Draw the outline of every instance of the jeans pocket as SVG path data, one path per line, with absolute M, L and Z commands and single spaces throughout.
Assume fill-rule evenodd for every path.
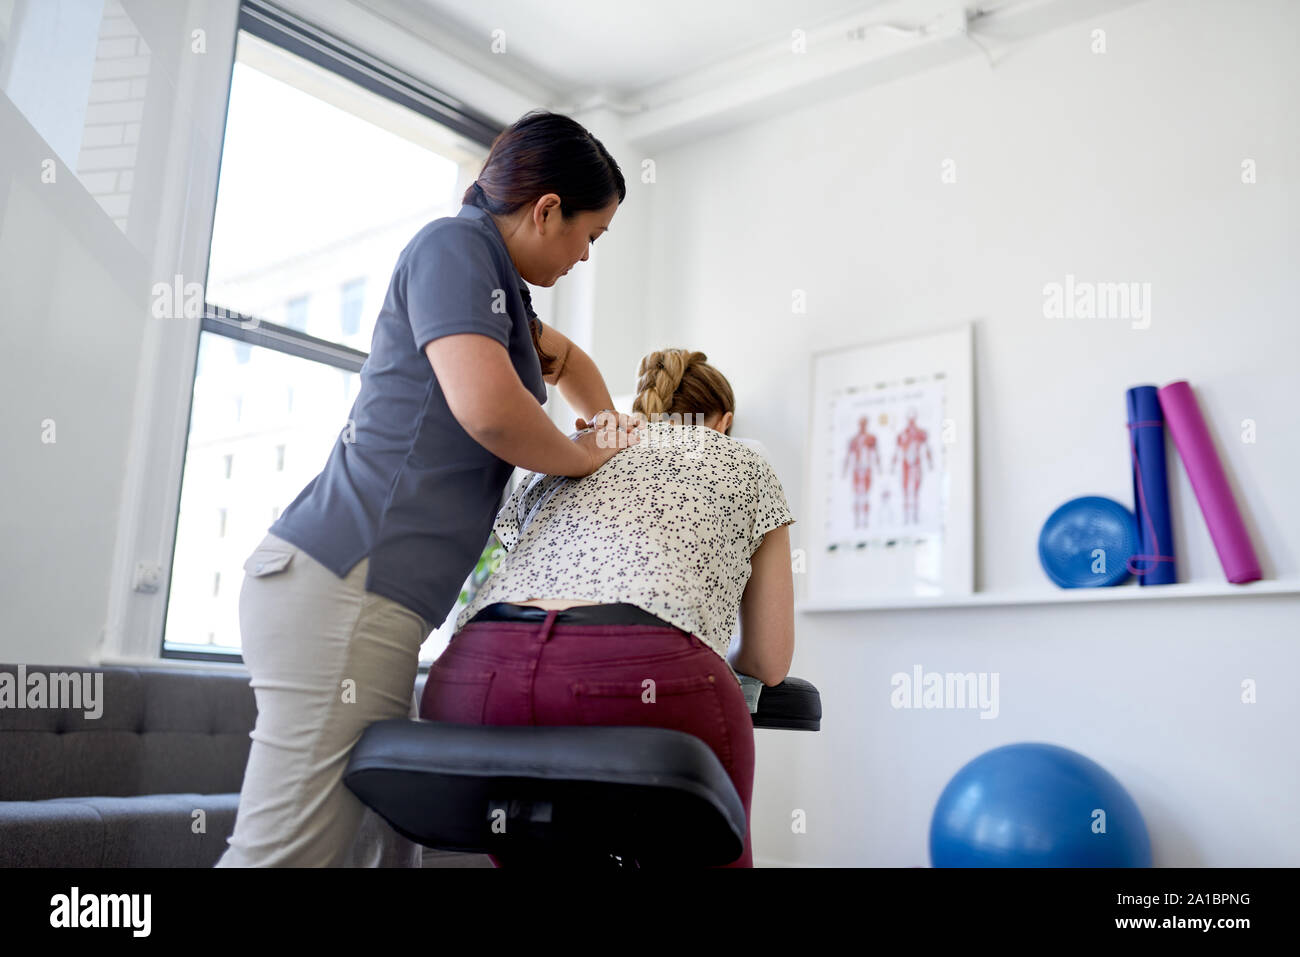
M 732 755 L 725 715 L 718 696 L 718 674 L 705 673 L 680 677 L 614 681 L 580 680 L 571 685 L 576 712 L 584 725 L 659 727 L 684 732 L 699 738 L 711 747 L 726 767 L 731 767 Z
M 495 675 L 495 671 L 463 670 L 450 668 L 435 661 L 431 666 L 425 684 L 420 707 L 420 717 L 426 720 L 468 724 L 484 724 L 487 698 Z

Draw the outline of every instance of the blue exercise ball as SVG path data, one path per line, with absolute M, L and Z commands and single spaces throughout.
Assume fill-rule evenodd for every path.
M 960 769 L 941 793 L 932 818 L 930 833 L 931 864 L 937 867 L 1151 867 L 1150 837 L 1139 809 L 1122 785 L 1099 764 L 1067 748 L 1041 743 L 1019 743 L 996 748 L 977 757 Z

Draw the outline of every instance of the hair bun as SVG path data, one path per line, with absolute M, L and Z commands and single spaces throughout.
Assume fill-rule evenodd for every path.
M 707 363 L 707 355 L 703 352 L 680 348 L 667 348 L 647 353 L 641 360 L 637 373 L 636 397 L 633 402 L 633 410 L 649 415 L 683 412 L 708 416 L 734 412 L 734 397 L 730 386 L 719 372 Z

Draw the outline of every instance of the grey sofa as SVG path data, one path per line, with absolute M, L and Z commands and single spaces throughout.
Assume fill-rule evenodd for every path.
M 0 867 L 210 867 L 222 854 L 233 827 L 256 714 L 255 698 L 246 673 L 153 668 L 26 665 L 0 665 Z M 61 676 L 102 674 L 102 688 L 97 719 L 85 716 L 86 707 L 18 707 L 2 693 L 17 686 L 20 666 L 25 675 Z M 425 851 L 425 866 L 491 866 L 482 856 Z M 58 700 L 47 698 L 47 704 L 70 702 L 66 682 Z

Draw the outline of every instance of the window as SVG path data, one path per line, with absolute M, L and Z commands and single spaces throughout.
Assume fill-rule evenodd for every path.
M 318 474 L 347 424 L 378 311 L 366 307 L 367 290 L 386 290 L 398 253 L 425 222 L 458 212 L 464 185 L 476 176 L 500 125 L 366 53 L 258 0 L 246 0 L 241 7 L 211 247 L 163 641 L 163 655 L 228 660 L 239 658 L 238 587 L 221 592 L 219 580 L 242 581 L 244 561 L 288 503 Z M 224 503 L 219 528 L 210 521 L 214 500 Z M 232 470 L 236 453 L 245 461 L 238 474 Z
M 224 537 L 226 533 L 227 509 L 223 508 L 218 508 L 218 529 L 217 533 L 218 537 Z
M 341 290 L 341 302 L 340 319 L 341 335 L 345 338 L 355 337 L 360 329 L 365 290 L 365 279 L 361 278 L 345 283 Z
M 290 328 L 305 332 L 307 331 L 307 319 L 309 296 L 301 296 L 290 300 L 286 305 L 285 316 L 285 325 Z

